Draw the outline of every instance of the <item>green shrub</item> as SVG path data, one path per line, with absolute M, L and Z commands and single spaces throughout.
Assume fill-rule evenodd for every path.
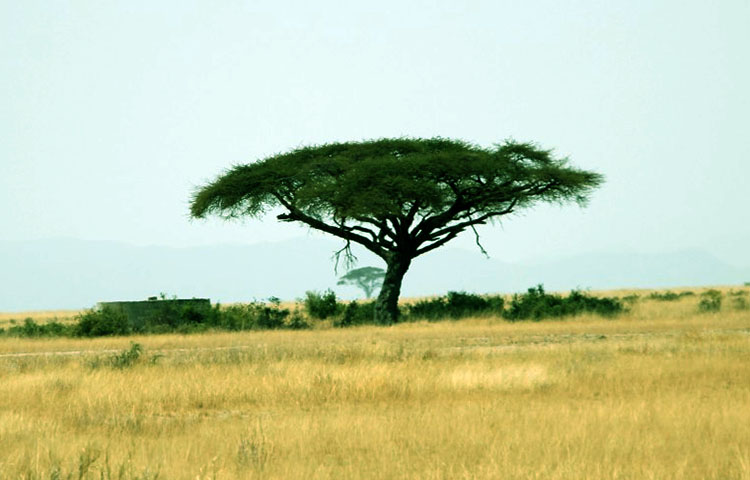
M 335 315 L 341 310 L 341 306 L 337 301 L 335 293 L 329 289 L 322 293 L 322 294 L 315 291 L 307 291 L 304 301 L 305 310 L 312 317 L 320 319 L 325 319 Z
M 431 299 L 419 301 L 409 306 L 407 310 L 407 314 L 408 318 L 413 319 L 421 318 L 431 320 L 436 320 L 450 318 L 455 319 L 475 315 L 481 315 L 494 313 L 498 314 L 502 313 L 504 305 L 504 301 L 502 297 L 498 296 L 483 296 L 462 292 L 456 292 L 450 291 L 447 295 Z
M 556 318 L 586 313 L 594 313 L 605 316 L 612 316 L 625 310 L 622 303 L 618 298 L 599 298 L 590 296 L 580 291 L 574 290 L 566 297 L 545 292 L 542 285 L 528 289 L 526 294 L 514 294 L 508 307 L 504 312 L 504 317 L 510 321 L 527 320 L 541 320 L 545 318 Z
M 434 298 L 421 300 L 409 305 L 406 309 L 407 317 L 411 319 L 417 319 L 419 318 L 433 320 L 448 318 L 446 300 L 444 296 Z
M 20 336 L 29 337 L 35 337 L 40 336 L 41 332 L 41 326 L 37 324 L 34 320 L 30 318 L 25 318 L 23 325 L 19 327 L 20 331 L 22 335 Z
M 71 336 L 74 325 L 70 324 L 70 325 L 63 324 L 55 320 L 44 324 L 40 325 L 42 334 L 42 336 L 50 337 Z
M 125 335 L 133 333 L 133 326 L 124 313 L 120 310 L 109 307 L 104 307 L 100 309 L 92 309 L 84 312 L 76 317 L 77 321 L 72 332 L 75 336 L 91 337 L 121 335 Z
M 130 348 L 112 356 L 110 359 L 111 366 L 115 368 L 122 369 L 133 366 L 141 357 L 143 352 L 143 348 L 139 343 L 131 342 Z
M 225 330 L 236 331 L 253 329 L 255 325 L 255 304 L 239 304 L 230 306 L 222 309 L 217 305 L 217 312 L 214 321 L 214 326 Z
M 265 329 L 276 329 L 285 327 L 285 319 L 292 313 L 287 309 L 281 309 L 278 302 L 271 303 L 270 305 L 258 302 L 253 302 L 248 304 L 232 305 L 224 309 L 216 308 L 210 318 L 212 326 L 223 329 L 233 331 Z
M 674 301 L 678 300 L 683 297 L 688 296 L 692 296 L 695 294 L 691 291 L 676 293 L 669 291 L 664 292 L 653 292 L 649 294 L 647 298 L 659 301 Z
M 290 312 L 288 309 L 282 309 L 277 306 L 269 306 L 263 305 L 258 308 L 255 323 L 257 329 L 277 329 L 285 327 L 285 319 L 289 316 Z
M 14 325 L 10 327 L 7 332 L 9 336 L 34 338 L 35 337 L 50 337 L 70 335 L 72 330 L 71 326 L 65 325 L 55 320 L 44 324 L 37 324 L 32 318 L 26 318 L 22 325 Z
M 572 315 L 583 313 L 593 313 L 604 316 L 612 316 L 622 312 L 624 309 L 623 305 L 617 298 L 609 297 L 594 297 L 586 294 L 578 290 L 573 290 L 564 300 L 568 310 L 570 311 Z
M 284 327 L 293 330 L 300 330 L 307 329 L 311 328 L 311 326 L 304 317 L 299 311 L 298 309 L 295 309 L 288 318 L 285 323 Z
M 356 301 L 352 301 L 345 307 L 342 315 L 334 320 L 333 325 L 336 327 L 347 327 L 366 324 L 375 324 L 375 302 L 369 302 L 359 303 Z
M 19 337 L 45 337 L 64 336 L 93 337 L 123 335 L 138 333 L 154 334 L 165 333 L 193 333 L 216 329 L 235 331 L 242 330 L 275 329 L 303 329 L 311 327 L 299 310 L 292 314 L 290 310 L 281 308 L 279 299 L 271 298 L 268 303 L 256 302 L 240 305 L 235 305 L 222 309 L 218 304 L 209 308 L 193 305 L 182 306 L 165 300 L 155 312 L 144 318 L 139 318 L 135 324 L 120 309 L 108 306 L 88 310 L 78 315 L 74 324 L 67 325 L 54 321 L 40 325 L 29 317 L 20 325 L 16 325 L 14 321 L 7 331 L 0 329 L 0 334 Z
M 446 305 L 450 316 L 454 318 L 473 315 L 491 313 L 502 313 L 504 306 L 504 299 L 499 296 L 482 296 L 460 292 L 448 292 L 446 299 Z
M 733 307 L 738 310 L 747 310 L 750 305 L 749 304 L 747 299 L 743 297 L 737 297 L 733 298 Z
M 96 356 L 85 358 L 85 364 L 88 368 L 95 369 L 106 367 L 122 369 L 131 367 L 143 360 L 144 348 L 139 344 L 132 341 L 129 348 L 109 356 Z M 150 360 L 152 364 L 163 355 L 154 355 Z
M 722 294 L 719 290 L 711 289 L 701 294 L 701 298 L 698 307 L 699 311 L 706 313 L 713 312 L 717 312 L 721 309 L 722 301 Z
M 640 301 L 640 297 L 638 294 L 632 293 L 634 294 L 630 294 L 623 297 L 621 297 L 621 301 L 627 303 L 631 303 L 629 304 L 636 303 L 639 299 Z

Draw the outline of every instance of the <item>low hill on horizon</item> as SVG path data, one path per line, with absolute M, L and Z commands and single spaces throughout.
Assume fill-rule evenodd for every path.
M 62 239 L 19 242 L 0 241 L 0 311 L 12 311 L 89 308 L 99 301 L 136 300 L 163 293 L 180 297 L 205 297 L 221 303 L 267 299 L 272 295 L 286 300 L 303 297 L 305 291 L 332 288 L 341 298 L 360 298 L 362 293 L 352 287 L 335 285 L 338 277 L 345 272 L 341 267 L 338 276 L 334 273 L 333 252 L 341 246 L 335 239 L 302 238 L 279 242 L 248 245 L 223 245 L 181 248 L 158 246 L 136 246 L 115 242 Z M 727 265 L 709 254 L 699 251 L 687 251 L 664 254 L 625 253 L 595 253 L 532 263 L 509 263 L 485 257 L 478 252 L 446 247 L 419 258 L 414 262 L 404 281 L 402 296 L 425 296 L 460 290 L 478 293 L 508 293 L 524 291 L 530 286 L 542 284 L 550 291 L 574 289 L 661 288 L 685 286 L 731 285 L 750 281 L 750 270 Z M 382 262 L 368 252 L 354 251 L 359 258 L 358 266 L 382 266 Z

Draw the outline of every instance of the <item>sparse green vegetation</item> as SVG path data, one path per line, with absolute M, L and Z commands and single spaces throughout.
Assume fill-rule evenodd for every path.
M 736 297 L 732 299 L 732 307 L 738 310 L 744 310 L 749 309 L 750 305 L 747 298 L 743 297 Z
M 296 308 L 287 319 L 283 327 L 293 330 L 302 330 L 311 328 L 311 324 L 307 320 L 302 314 L 298 308 Z
M 503 313 L 503 317 L 511 321 L 526 320 L 541 320 L 547 318 L 557 318 L 589 313 L 610 317 L 622 312 L 624 308 L 622 303 L 619 299 L 611 297 L 598 298 L 576 290 L 572 291 L 568 296 L 564 296 L 546 293 L 542 285 L 528 289 L 527 293 L 513 296 L 507 308 Z
M 750 308 L 750 303 L 747 297 L 750 296 L 750 292 L 746 290 L 730 290 L 728 293 L 728 297 L 730 297 L 732 303 L 732 307 L 737 310 L 745 310 Z
M 343 314 L 338 318 L 334 319 L 333 325 L 336 327 L 348 327 L 369 324 L 375 324 L 375 302 L 366 302 L 360 303 L 356 301 L 352 301 L 345 306 L 343 310 Z
M 134 319 L 115 308 L 107 306 L 87 310 L 74 317 L 73 323 L 48 322 L 40 324 L 28 317 L 22 325 L 13 324 L 0 334 L 19 337 L 55 337 L 62 336 L 85 337 L 122 336 L 136 334 L 196 333 L 212 330 L 235 331 L 289 329 L 295 330 L 311 328 L 315 321 L 328 320 L 337 328 L 376 323 L 375 302 L 340 302 L 331 289 L 321 293 L 309 291 L 302 302 L 306 316 L 296 307 L 293 313 L 289 308 L 282 308 L 280 299 L 272 297 L 266 302 L 255 302 L 227 306 L 199 307 L 192 305 L 179 305 L 163 299 L 150 314 Z M 463 292 L 449 292 L 445 295 L 421 300 L 402 306 L 401 322 L 454 320 L 474 316 L 494 316 L 512 321 L 527 320 L 539 320 L 590 313 L 609 316 L 619 313 L 623 310 L 623 302 L 616 298 L 598 298 L 576 291 L 564 296 L 546 293 L 541 285 L 530 289 L 524 294 L 513 296 L 509 303 L 500 295 L 480 295 Z
M 448 318 L 455 319 L 478 315 L 503 315 L 504 301 L 503 297 L 498 295 L 484 296 L 463 292 L 448 292 L 447 295 L 429 299 L 421 300 L 408 306 L 407 317 L 411 320 L 424 319 L 433 320 L 440 320 Z
M 124 313 L 113 308 L 107 307 L 99 309 L 92 309 L 83 313 L 76 318 L 77 322 L 72 332 L 75 336 L 94 337 L 103 336 L 126 335 L 134 332 L 133 326 Z
M 329 289 L 322 293 L 311 291 L 306 292 L 306 296 L 304 302 L 305 310 L 311 317 L 319 319 L 324 319 L 332 317 L 341 311 L 341 305 L 338 303 L 336 293 Z
M 695 294 L 691 291 L 686 291 L 678 293 L 673 292 L 669 291 L 661 292 L 656 291 L 649 294 L 647 298 L 650 299 L 660 301 L 675 301 L 687 296 L 692 296 Z
M 708 313 L 709 312 L 717 312 L 721 309 L 722 301 L 722 294 L 719 290 L 711 289 L 701 294 L 700 300 L 698 306 L 699 311 Z
M 639 301 L 641 297 L 637 294 L 636 293 L 632 293 L 621 297 L 621 301 L 625 303 L 631 304 L 635 303 Z
M 226 330 L 231 331 L 277 329 L 300 329 L 309 328 L 309 323 L 298 311 L 293 314 L 290 310 L 281 307 L 278 299 L 269 299 L 269 302 L 254 302 L 223 307 L 217 305 L 211 308 L 200 309 L 190 306 L 178 308 L 166 301 L 152 314 L 139 318 L 134 322 L 118 309 L 106 306 L 87 310 L 74 317 L 73 322 L 65 324 L 55 321 L 40 324 L 28 317 L 21 326 L 13 324 L 6 330 L 0 330 L 0 334 L 18 337 L 89 337 L 122 336 L 134 334 L 196 333 L 210 330 Z
M 293 317 L 289 309 L 281 307 L 278 299 L 272 298 L 268 303 L 258 302 L 233 305 L 223 308 L 218 305 L 214 307 L 203 328 L 210 328 L 233 331 L 275 329 L 289 328 L 289 321 L 293 321 L 295 329 L 300 326 L 299 320 Z
M 143 353 L 143 348 L 140 343 L 131 342 L 130 348 L 112 356 L 110 360 L 112 367 L 121 369 L 130 367 L 140 360 Z
M 71 326 L 61 323 L 56 320 L 53 320 L 46 323 L 37 323 L 33 318 L 25 318 L 22 325 L 14 324 L 17 322 L 11 322 L 12 325 L 6 330 L 0 328 L 0 334 L 4 334 L 9 336 L 34 338 L 37 337 L 49 337 L 68 336 L 72 334 Z

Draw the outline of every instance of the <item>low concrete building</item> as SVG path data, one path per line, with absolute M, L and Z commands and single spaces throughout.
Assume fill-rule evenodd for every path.
M 122 311 L 135 328 L 143 326 L 150 319 L 155 319 L 168 313 L 190 309 L 196 312 L 200 312 L 207 313 L 211 307 L 210 299 L 199 298 L 185 299 L 160 299 L 156 297 L 151 297 L 145 301 L 127 301 L 99 302 L 97 305 L 98 309 L 109 308 Z

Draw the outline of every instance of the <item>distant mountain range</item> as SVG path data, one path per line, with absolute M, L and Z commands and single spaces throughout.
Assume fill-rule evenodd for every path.
M 331 256 L 341 246 L 334 240 L 302 238 L 288 241 L 250 245 L 225 245 L 184 248 L 153 246 L 134 246 L 121 243 L 64 239 L 18 242 L 0 241 L 0 311 L 88 308 L 100 301 L 143 299 L 161 293 L 183 297 L 209 297 L 213 301 L 228 302 L 258 300 L 273 296 L 288 299 L 301 298 L 306 291 L 333 288 L 342 298 L 355 298 L 361 293 L 353 287 L 337 287 Z M 481 293 L 522 291 L 541 282 L 548 290 L 636 288 L 740 284 L 750 280 L 750 270 L 731 266 L 702 251 L 687 251 L 664 254 L 609 253 L 591 254 L 533 264 L 512 264 L 486 258 L 477 252 L 447 248 L 443 248 L 417 259 L 407 274 L 402 291 L 403 296 L 418 296 L 444 293 L 450 290 L 463 290 Z M 382 262 L 367 252 L 357 252 L 360 266 L 371 265 L 382 266 Z

